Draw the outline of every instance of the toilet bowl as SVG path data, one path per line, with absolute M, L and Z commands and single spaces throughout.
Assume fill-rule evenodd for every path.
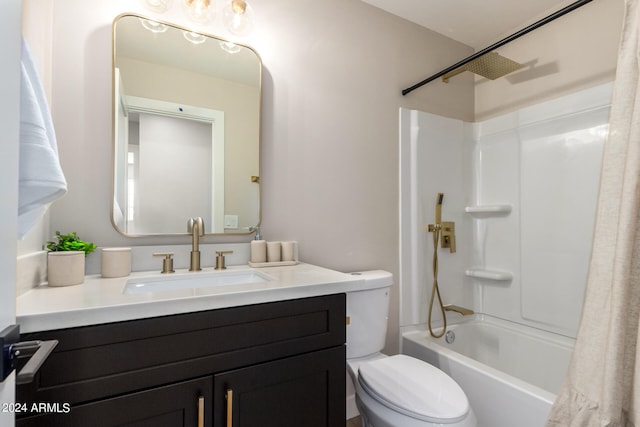
M 369 271 L 352 274 L 362 275 L 367 286 L 365 290 L 347 293 L 347 315 L 349 319 L 347 330 L 347 370 L 355 389 L 355 402 L 364 427 L 476 427 L 477 423 L 475 415 L 464 392 L 455 381 L 442 371 L 427 363 L 409 356 L 403 355 L 388 356 L 381 353 L 385 341 L 389 299 L 389 290 L 392 283 L 392 275 L 384 271 Z

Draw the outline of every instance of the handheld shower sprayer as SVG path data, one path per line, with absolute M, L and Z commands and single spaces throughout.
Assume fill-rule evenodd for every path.
M 435 213 L 435 220 L 436 226 L 441 224 L 441 218 L 442 206 L 444 197 L 444 193 L 438 193 L 436 202 Z
M 433 246 L 434 250 L 433 257 L 433 284 L 429 303 L 428 314 L 428 326 L 431 336 L 438 338 L 442 337 L 446 331 L 446 318 L 445 309 L 440 293 L 438 283 L 438 255 L 437 253 L 439 240 L 442 248 L 449 248 L 452 254 L 456 251 L 455 238 L 455 222 L 442 222 L 441 218 L 442 214 L 442 207 L 444 196 L 443 192 L 437 194 L 435 209 L 435 224 L 429 224 L 428 231 L 433 233 Z M 440 334 L 436 334 L 433 330 L 431 325 L 432 313 L 432 308 L 436 297 L 437 297 L 443 320 L 443 328 Z

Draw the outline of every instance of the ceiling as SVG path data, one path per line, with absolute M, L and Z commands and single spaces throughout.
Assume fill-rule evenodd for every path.
M 572 0 L 361 0 L 367 3 L 449 37 L 479 50 L 572 3 Z

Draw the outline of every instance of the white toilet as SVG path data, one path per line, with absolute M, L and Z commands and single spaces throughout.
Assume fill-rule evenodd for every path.
M 392 275 L 385 271 L 367 271 L 359 273 L 365 279 L 367 286 L 365 290 L 347 293 L 347 315 L 349 319 L 347 329 L 347 369 L 356 390 L 356 403 L 364 427 L 477 427 L 477 421 L 464 392 L 454 380 L 437 368 L 423 361 L 404 355 L 387 356 L 381 353 L 385 343 L 389 302 L 389 290 L 392 283 Z

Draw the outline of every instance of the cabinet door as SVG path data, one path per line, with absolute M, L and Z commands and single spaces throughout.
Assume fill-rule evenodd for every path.
M 101 427 L 123 426 L 134 427 L 202 427 L 211 425 L 212 397 L 212 377 L 206 377 L 142 391 L 73 407 L 69 413 L 49 414 L 19 419 L 16 427 L 46 426 Z
M 341 346 L 227 372 L 214 376 L 214 427 L 332 427 L 345 425 L 345 347 Z

